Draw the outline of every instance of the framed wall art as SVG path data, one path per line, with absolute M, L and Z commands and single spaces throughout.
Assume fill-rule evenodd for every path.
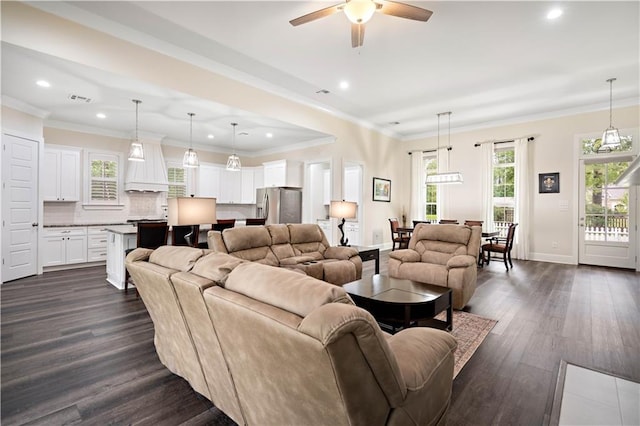
M 559 186 L 559 173 L 539 173 L 539 193 L 560 193 Z
M 373 177 L 373 201 L 390 202 L 391 196 L 391 180 L 381 178 Z

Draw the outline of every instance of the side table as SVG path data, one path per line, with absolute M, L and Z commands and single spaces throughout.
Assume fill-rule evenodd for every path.
M 375 247 L 355 246 L 351 246 L 358 250 L 359 255 L 363 262 L 368 261 L 375 260 L 375 274 L 379 274 L 379 249 Z

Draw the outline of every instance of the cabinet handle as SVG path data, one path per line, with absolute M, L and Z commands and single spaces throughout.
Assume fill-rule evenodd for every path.
M 32 227 L 37 227 L 38 225 L 38 223 L 36 222 L 34 223 L 32 223 Z

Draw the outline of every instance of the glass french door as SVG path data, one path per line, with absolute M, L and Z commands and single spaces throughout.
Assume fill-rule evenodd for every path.
M 623 187 L 615 185 L 615 181 L 629 165 L 632 159 L 630 156 L 614 158 L 597 158 L 580 160 L 580 181 L 579 252 L 579 263 L 585 264 L 635 269 L 636 265 L 635 255 L 636 251 L 636 187 Z

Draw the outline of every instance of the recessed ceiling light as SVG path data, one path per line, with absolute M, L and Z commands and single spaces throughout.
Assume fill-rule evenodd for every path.
M 349 83 L 346 81 L 342 81 L 339 83 L 339 87 L 343 90 L 345 90 L 349 88 Z
M 107 116 L 103 113 L 98 113 L 97 112 L 96 117 L 100 119 L 105 119 L 106 117 Z
M 559 17 L 563 14 L 563 10 L 559 8 L 555 8 L 551 10 L 550 10 L 547 15 L 547 19 L 551 20 Z
M 47 88 L 51 86 L 49 82 L 44 80 L 39 80 L 35 83 L 39 86 L 42 87 Z
M 209 139 L 213 139 L 216 137 L 212 134 L 208 134 L 207 137 Z
M 271 133 L 266 133 L 266 137 L 269 138 L 273 138 L 273 134 Z

